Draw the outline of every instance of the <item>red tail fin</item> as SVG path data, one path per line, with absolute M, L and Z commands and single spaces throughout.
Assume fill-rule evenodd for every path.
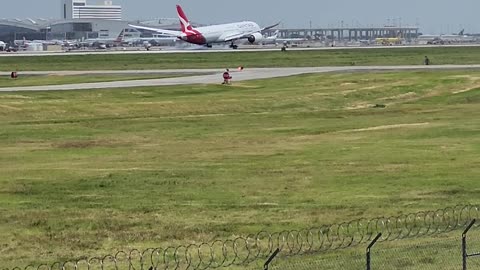
M 185 14 L 183 10 L 180 5 L 177 5 L 177 10 L 181 26 L 181 29 L 183 33 L 186 33 L 193 30 L 193 29 L 188 20 L 188 19 Z
M 116 40 L 117 43 L 119 43 L 123 42 L 124 37 L 124 33 L 125 29 L 122 29 L 122 30 Z

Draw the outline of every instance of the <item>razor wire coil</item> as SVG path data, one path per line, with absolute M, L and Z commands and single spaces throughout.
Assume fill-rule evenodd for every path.
M 388 217 L 379 217 L 368 220 L 364 218 L 337 224 L 326 225 L 299 230 L 284 231 L 271 233 L 263 231 L 243 237 L 237 237 L 232 239 L 177 246 L 150 248 L 143 251 L 135 249 L 128 252 L 122 251 L 101 257 L 84 258 L 60 262 L 56 262 L 50 265 L 42 264 L 37 266 L 29 265 L 23 268 L 18 267 L 2 270 L 89 270 L 98 269 L 102 270 L 111 269 L 122 270 L 206 270 L 232 266 L 247 265 L 257 260 L 267 258 L 275 249 L 280 248 L 282 256 L 293 256 L 324 252 L 357 246 L 371 241 L 379 233 L 383 233 L 379 241 L 389 241 L 430 236 L 462 229 L 474 218 L 480 219 L 480 207 L 473 205 L 451 207 L 432 211 L 425 211 Z

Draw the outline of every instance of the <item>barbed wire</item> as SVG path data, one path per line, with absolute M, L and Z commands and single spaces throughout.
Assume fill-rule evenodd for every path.
M 150 248 L 143 251 L 135 249 L 128 252 L 120 251 L 113 255 L 108 255 L 101 257 L 83 258 L 62 262 L 56 262 L 50 265 L 44 264 L 37 266 L 30 265 L 24 268 L 17 267 L 3 270 L 87 270 L 94 269 L 163 270 L 202 270 L 233 266 L 247 265 L 259 259 L 264 259 L 276 249 L 280 248 L 282 256 L 291 256 L 318 253 L 352 247 L 371 241 L 378 233 L 382 233 L 381 241 L 390 241 L 428 236 L 445 233 L 464 228 L 471 220 L 480 218 L 480 207 L 473 205 L 465 205 L 445 208 L 433 211 L 425 211 L 388 217 L 380 217 L 372 219 L 359 219 L 338 224 L 327 225 L 300 230 L 294 230 L 271 233 L 263 231 L 243 237 L 226 240 L 218 240 L 208 243 L 201 243 L 163 248 Z

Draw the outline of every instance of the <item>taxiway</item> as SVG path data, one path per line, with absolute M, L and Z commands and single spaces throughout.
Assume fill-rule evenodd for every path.
M 33 91 L 65 91 L 95 89 L 120 88 L 163 86 L 197 84 L 216 84 L 222 82 L 222 69 L 193 69 L 181 70 L 176 69 L 174 70 L 152 70 L 108 71 L 68 71 L 22 72 L 22 74 L 39 75 L 47 75 L 51 74 L 60 75 L 110 74 L 138 74 L 151 73 L 165 74 L 169 73 L 191 75 L 197 72 L 202 74 L 184 77 L 138 80 L 72 84 L 19 87 L 10 87 L 0 88 L 0 92 Z M 365 72 L 388 71 L 417 70 L 448 70 L 471 69 L 480 69 L 480 65 L 441 65 L 431 66 L 414 65 L 410 66 L 360 66 L 338 67 L 309 67 L 287 68 L 254 68 L 237 71 L 232 72 L 233 82 L 280 77 L 284 77 L 305 74 L 335 72 Z

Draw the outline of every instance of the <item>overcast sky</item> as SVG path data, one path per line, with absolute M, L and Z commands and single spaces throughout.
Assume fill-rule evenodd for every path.
M 115 4 L 123 5 L 123 15 L 125 19 L 136 19 L 165 18 L 176 17 L 175 4 L 181 4 L 190 20 L 208 24 L 228 22 L 243 20 L 252 20 L 258 22 L 261 26 L 281 21 L 283 27 L 309 27 L 311 22 L 313 27 L 341 26 L 343 20 L 343 26 L 361 26 L 393 24 L 414 25 L 419 24 L 422 32 L 435 34 L 459 32 L 464 27 L 467 33 L 480 32 L 480 0 L 335 0 L 235 0 L 119 0 L 113 0 Z M 0 18 L 60 18 L 60 0 L 1 0 L 0 11 Z M 94 0 L 88 2 L 100 2 Z

